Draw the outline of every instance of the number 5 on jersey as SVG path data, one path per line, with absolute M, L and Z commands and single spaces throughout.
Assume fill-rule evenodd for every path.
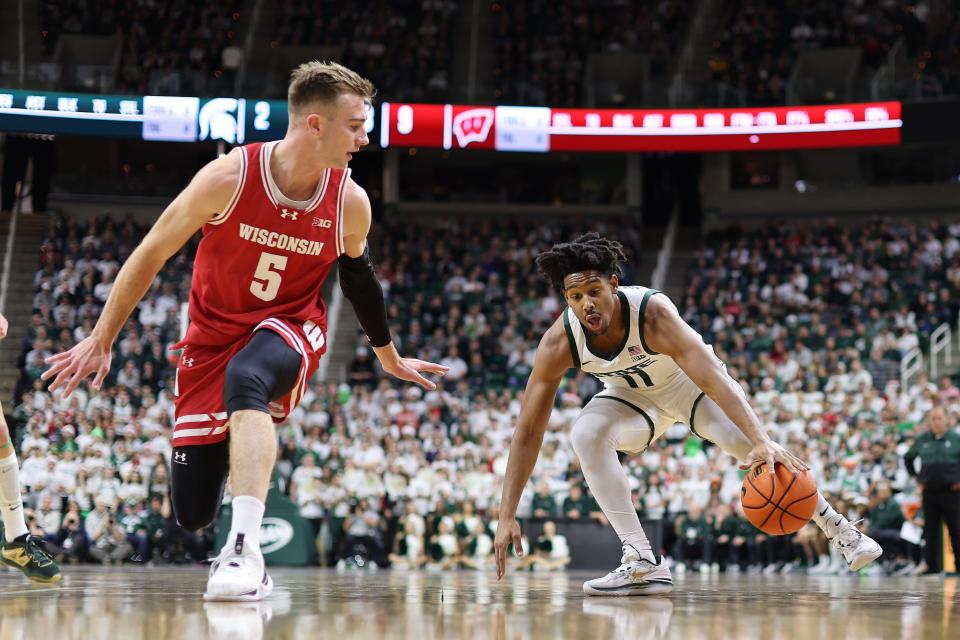
M 263 301 L 271 301 L 276 297 L 282 280 L 281 272 L 286 268 L 288 258 L 285 256 L 262 252 L 253 279 L 249 287 L 250 292 Z

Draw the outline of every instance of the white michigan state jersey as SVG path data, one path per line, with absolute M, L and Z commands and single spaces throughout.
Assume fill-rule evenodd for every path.
M 676 381 L 678 377 L 687 377 L 671 357 L 660 354 L 650 349 L 644 339 L 644 314 L 650 297 L 660 291 L 640 286 L 620 286 L 616 292 L 620 300 L 625 330 L 624 339 L 617 350 L 611 353 L 593 352 L 588 346 L 584 329 L 571 308 L 567 307 L 563 315 L 564 325 L 575 367 L 600 379 L 606 387 L 622 387 L 637 390 L 659 390 Z

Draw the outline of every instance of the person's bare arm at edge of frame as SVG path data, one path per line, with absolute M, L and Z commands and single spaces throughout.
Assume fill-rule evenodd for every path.
M 49 356 L 44 362 L 51 366 L 40 376 L 44 381 L 53 378 L 49 390 L 64 387 L 64 395 L 68 397 L 88 374 L 96 373 L 92 386 L 98 390 L 110 369 L 112 346 L 121 328 L 149 288 L 160 269 L 203 225 L 227 206 L 237 188 L 241 172 L 240 149 L 234 149 L 231 153 L 211 161 L 199 171 L 185 189 L 170 203 L 139 245 L 121 267 L 107 301 L 91 334 L 68 351 Z
M 726 373 L 711 347 L 705 344 L 701 336 L 682 319 L 673 303 L 665 296 L 654 295 L 649 300 L 644 319 L 644 339 L 652 350 L 672 358 L 696 385 L 721 408 L 750 441 L 752 448 L 749 454 L 748 467 L 766 462 L 769 473 L 773 473 L 775 461 L 784 464 L 792 473 L 809 468 L 804 462 L 773 441 L 762 429 L 759 420 L 736 381 Z
M 512 541 L 517 557 L 523 557 L 520 528 L 516 518 L 516 510 L 521 496 L 534 468 L 560 383 L 567 370 L 573 367 L 573 360 L 561 316 L 546 332 L 538 345 L 534 366 L 527 383 L 524 393 L 517 425 L 511 443 L 500 504 L 500 514 L 494 545 L 498 581 L 506 573 L 507 548 Z
M 349 257 L 358 258 L 364 253 L 372 220 L 372 214 L 370 202 L 365 190 L 355 183 L 352 179 L 348 179 L 343 207 L 343 229 L 344 251 Z M 436 384 L 423 376 L 420 372 L 424 372 L 442 376 L 447 372 L 448 367 L 414 358 L 401 358 L 395 346 L 392 342 L 373 349 L 385 372 L 399 379 L 415 383 L 429 390 L 436 389 Z

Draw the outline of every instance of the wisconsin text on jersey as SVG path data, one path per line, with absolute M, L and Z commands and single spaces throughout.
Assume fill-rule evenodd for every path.
M 307 255 L 320 255 L 324 246 L 323 242 L 312 241 L 241 223 L 239 227 L 239 234 L 242 239 L 269 247 L 287 250 L 295 253 Z

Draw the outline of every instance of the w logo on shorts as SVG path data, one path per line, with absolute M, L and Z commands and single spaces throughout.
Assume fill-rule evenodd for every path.
M 311 346 L 314 351 L 317 351 L 323 347 L 325 343 L 325 339 L 323 329 L 312 321 L 308 321 L 303 324 L 304 333 Z

